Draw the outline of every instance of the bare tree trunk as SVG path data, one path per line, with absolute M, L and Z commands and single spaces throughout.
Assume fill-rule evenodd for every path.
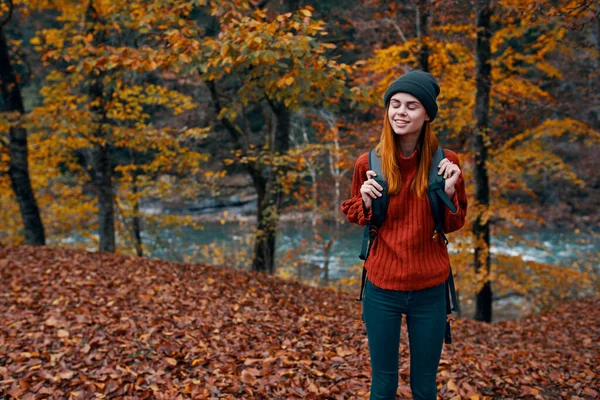
M 258 221 L 254 250 L 254 256 L 251 270 L 265 272 L 270 274 L 274 274 L 274 259 L 276 242 L 275 237 L 277 226 L 278 215 L 276 215 L 278 207 L 277 204 L 277 198 L 274 193 L 277 189 L 272 186 L 268 188 L 266 185 L 260 188 L 261 195 L 258 196 L 258 213 L 257 217 Z M 261 183 L 258 183 L 264 180 L 260 179 L 254 179 L 255 187 Z
M 340 225 L 341 217 L 339 204 L 341 203 L 341 196 L 340 192 L 341 180 L 343 176 L 349 170 L 340 171 L 339 164 L 341 157 L 341 152 L 339 144 L 339 133 L 337 129 L 336 122 L 333 115 L 328 113 L 324 116 L 328 122 L 329 126 L 335 133 L 333 136 L 333 142 L 328 148 L 328 152 L 330 173 L 334 181 L 334 190 L 333 213 L 335 224 L 333 233 L 326 246 L 325 257 L 325 270 L 324 283 L 327 287 L 329 283 L 329 260 L 331 251 L 340 235 Z
M 311 170 L 309 171 L 311 178 L 312 200 L 311 225 L 311 230 L 312 238 L 314 238 L 317 233 L 317 226 L 318 204 L 318 191 L 317 174 L 317 170 L 315 165 L 309 164 L 308 167 Z
M 594 70 L 599 72 L 600 68 L 600 47 L 600 18 L 598 18 L 598 13 L 600 13 L 600 1 L 596 1 L 595 6 L 596 15 L 595 22 L 592 28 L 592 35 L 594 39 L 596 54 L 592 61 Z M 593 92 L 591 93 L 595 93 L 594 98 L 594 105 L 592 113 L 592 125 L 596 129 L 600 129 L 600 106 L 599 102 L 600 94 L 600 74 L 596 73 L 595 78 L 591 83 Z
M 94 185 L 97 190 L 100 245 L 99 251 L 111 252 L 115 252 L 116 248 L 114 216 L 114 193 L 112 183 L 112 169 L 110 163 L 109 149 L 107 145 L 98 145 L 93 151 L 93 164 L 95 171 Z
M 491 85 L 490 46 L 491 29 L 490 22 L 492 11 L 490 0 L 478 0 L 477 9 L 477 22 L 476 71 L 476 105 L 475 110 L 477 123 L 474 139 L 472 143 L 472 150 L 475 160 L 474 172 L 475 188 L 475 196 L 477 203 L 483 206 L 474 223 L 472 228 L 475 241 L 474 264 L 476 274 L 484 267 L 489 277 L 490 269 L 490 230 L 488 218 L 482 219 L 489 208 L 489 181 L 486 163 L 488 155 L 487 139 L 489 127 L 489 101 Z M 476 295 L 476 307 L 474 320 L 492 322 L 492 296 L 491 283 L 487 278 L 483 287 Z
M 311 195 L 312 199 L 311 222 L 311 236 L 309 242 L 309 249 L 315 249 L 314 242 L 318 232 L 317 228 L 318 202 L 318 194 L 317 173 L 318 163 L 314 163 L 309 155 L 305 160 L 307 168 L 311 177 Z M 302 129 L 303 143 L 304 146 L 308 146 L 310 143 L 306 130 L 303 125 Z M 324 273 L 327 277 L 327 262 L 324 267 L 325 269 Z M 299 263 L 299 270 L 303 264 Z
M 252 264 L 252 270 L 274 274 L 275 270 L 274 264 L 276 244 L 276 235 L 280 211 L 282 206 L 281 197 L 281 184 L 277 182 L 271 182 L 268 186 L 262 177 L 253 176 L 253 180 L 256 188 L 259 194 L 258 199 L 257 217 L 258 221 L 254 250 L 254 256 Z
M 258 228 L 255 242 L 254 255 L 252 270 L 266 272 L 274 275 L 275 265 L 276 236 L 279 219 L 283 204 L 283 195 L 282 178 L 287 170 L 286 166 L 279 166 L 275 163 L 271 163 L 268 167 L 269 178 L 265 179 L 255 170 L 251 171 L 258 195 Z M 269 147 L 271 155 L 285 155 L 289 149 L 289 140 L 291 125 L 291 111 L 282 104 L 269 103 L 275 116 L 274 136 L 273 145 Z
M 132 226 L 134 242 L 135 247 L 137 256 L 142 257 L 143 255 L 143 249 L 141 237 L 141 222 L 139 206 L 139 201 L 137 197 L 138 190 L 137 181 L 137 172 L 134 172 L 133 176 L 132 185 L 132 190 L 134 194 L 133 216 L 132 219 Z
M 40 246 L 45 244 L 45 233 L 39 210 L 31 184 L 28 164 L 27 131 L 21 126 L 11 126 L 9 133 L 9 174 L 12 187 L 19 205 L 21 216 L 24 226 L 26 244 Z M 11 65 L 7 43 L 2 26 L 0 26 L 0 89 L 2 93 L 4 104 L 4 111 L 15 111 L 21 115 L 25 114 L 20 91 L 15 74 Z
M 329 286 L 329 271 L 330 255 L 333 245 L 337 238 L 335 231 L 326 243 L 325 242 L 324 249 L 324 275 L 322 281 L 322 286 Z

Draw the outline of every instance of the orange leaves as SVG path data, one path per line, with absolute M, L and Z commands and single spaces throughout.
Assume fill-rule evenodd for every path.
M 306 17 L 311 17 L 312 15 L 311 9 L 312 10 L 313 10 L 312 7 L 309 6 L 298 10 L 298 12 L 302 15 Z
M 261 375 L 261 373 L 258 369 L 254 368 L 247 368 L 242 371 L 241 376 L 242 381 L 245 383 L 252 385 L 256 384 L 257 380 L 257 377 Z
M 344 357 L 351 355 L 356 354 L 356 350 L 354 349 L 345 348 L 340 346 L 336 348 L 336 352 L 338 356 L 343 358 Z
M 73 371 L 67 370 L 65 371 L 59 372 L 58 377 L 61 379 L 68 380 L 72 379 L 75 374 L 75 372 Z
M 69 333 L 68 331 L 63 329 L 59 329 L 57 332 L 57 337 L 62 338 L 67 338 L 69 337 Z
M 277 81 L 277 87 L 288 86 L 292 85 L 294 83 L 295 79 L 293 76 L 286 76 L 288 77 L 283 77 Z
M 188 128 L 184 130 L 180 133 L 181 138 L 187 139 L 202 140 L 208 137 L 209 136 L 212 129 L 212 127 L 205 127 L 201 128 L 197 127 L 195 128 Z
M 319 37 L 323 30 L 324 22 L 311 19 L 312 7 L 300 9 L 297 13 L 287 13 L 278 15 L 271 20 L 267 14 L 260 10 L 255 10 L 251 15 L 239 15 L 239 18 L 223 18 L 221 31 L 217 37 L 204 38 L 198 68 L 204 81 L 218 81 L 232 74 L 237 75 L 245 83 L 237 93 L 244 103 L 264 101 L 265 94 L 270 100 L 283 103 L 286 107 L 295 108 L 304 103 L 326 104 L 326 98 L 336 98 L 344 93 L 346 66 L 331 60 L 324 56 L 328 49 L 334 48 L 334 45 L 321 42 Z
M 50 66 L 44 69 L 46 81 L 40 92 L 45 103 L 32 111 L 27 122 L 30 138 L 31 175 L 50 236 L 59 241 L 76 233 L 90 240 L 88 246 L 95 243 L 95 198 L 81 187 L 88 180 L 91 171 L 89 154 L 95 146 L 109 145 L 125 156 L 114 163 L 118 172 L 114 179 L 119 216 L 131 218 L 140 198 L 153 190 L 157 193 L 173 187 L 173 182 L 160 179 L 162 173 L 174 176 L 195 175 L 209 156 L 190 149 L 189 142 L 206 138 L 207 130 L 192 130 L 183 135 L 163 122 L 195 108 L 191 97 L 170 89 L 165 85 L 161 72 L 172 68 L 178 71 L 193 60 L 200 45 L 194 35 L 194 25 L 186 18 L 192 6 L 188 3 L 166 1 L 146 2 L 103 2 L 94 5 L 99 18 L 93 21 L 86 14 L 88 3 L 72 2 L 55 2 L 51 5 L 60 23 L 50 25 L 58 28 L 38 31 L 31 43 Z M 129 237 L 128 225 L 117 220 L 118 236 Z M 98 94 L 90 95 L 89 86 L 96 81 L 103 87 Z M 137 152 L 147 154 L 143 162 L 130 156 Z M 155 74 L 157 84 L 149 84 L 148 72 Z M 0 198 L 2 214 L 11 210 Z M 13 234 L 18 229 L 11 224 L 3 224 Z M 170 29 L 154 30 L 158 25 L 168 26 Z M 134 188 L 132 174 L 137 174 Z
M 166 363 L 172 366 L 176 366 L 177 364 L 177 360 L 173 358 L 169 357 L 168 357 L 166 358 L 165 359 Z
M 465 380 L 463 380 L 457 383 L 452 379 L 449 379 L 446 386 L 450 394 L 456 394 L 456 396 L 449 397 L 451 400 L 456 398 L 458 400 L 462 399 L 477 400 L 483 399 L 482 398 L 477 389 L 472 386 Z
M 40 45 L 41 43 L 41 41 L 39 37 L 36 36 L 30 39 L 30 43 L 34 45 Z
M 21 398 L 34 398 L 50 392 L 65 397 L 121 396 L 152 398 L 159 394 L 174 399 L 183 394 L 264 399 L 280 397 L 327 398 L 368 397 L 371 373 L 364 325 L 351 322 L 360 314 L 360 305 L 353 300 L 356 294 L 306 286 L 274 277 L 237 270 L 73 250 L 24 246 L 0 249 L 0 294 L 0 317 L 5 323 L 0 325 L 0 391 Z M 440 399 L 485 399 L 530 396 L 593 397 L 600 391 L 595 377 L 600 303 L 596 298 L 561 304 L 551 312 L 518 320 L 486 324 L 459 318 L 453 325 L 453 345 L 445 346 L 437 377 Z M 403 321 L 398 392 L 410 399 L 409 352 L 406 325 Z M 68 326 L 69 336 L 56 340 L 61 325 Z M 13 287 L 19 287 L 19 297 L 10 294 Z M 36 302 L 22 301 L 35 293 Z M 41 349 L 39 343 L 46 341 L 52 344 Z M 153 293 L 151 301 L 144 300 L 149 292 Z

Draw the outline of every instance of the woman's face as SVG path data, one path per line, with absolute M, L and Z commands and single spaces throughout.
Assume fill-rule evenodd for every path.
M 419 134 L 425 121 L 429 120 L 424 107 L 415 97 L 407 93 L 399 92 L 394 94 L 391 98 L 388 110 L 388 118 L 394 132 L 398 135 L 403 135 Z

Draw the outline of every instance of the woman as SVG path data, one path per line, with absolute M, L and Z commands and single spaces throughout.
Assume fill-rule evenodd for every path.
M 445 241 L 440 237 L 432 236 L 434 222 L 426 192 L 429 168 L 433 152 L 438 148 L 438 141 L 430 126 L 437 114 L 436 98 L 441 90 L 434 77 L 426 72 L 412 69 L 392 83 L 384 95 L 385 113 L 380 141 L 376 147 L 382 161 L 382 172 L 387 182 L 390 200 L 385 221 L 379 228 L 365 264 L 367 276 L 363 301 L 363 320 L 366 324 L 372 371 L 371 399 L 395 399 L 398 383 L 398 359 L 402 314 L 406 316 L 410 353 L 410 384 L 414 399 L 437 399 L 436 377 L 442 350 L 446 323 L 446 301 L 445 282 L 449 275 L 449 259 Z M 369 170 L 368 152 L 359 155 L 355 165 L 350 198 L 342 203 L 341 209 L 350 222 L 365 226 L 371 217 L 372 199 L 381 196 L 382 187 L 373 179 L 375 172 Z M 445 233 L 456 231 L 464 225 L 467 208 L 465 186 L 457 154 L 445 149 L 445 157 L 438 165 L 439 171 L 445 178 L 445 191 L 458 210 L 455 214 L 446 206 L 443 227 Z

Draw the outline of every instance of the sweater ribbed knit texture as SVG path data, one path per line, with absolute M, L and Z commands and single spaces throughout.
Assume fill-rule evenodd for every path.
M 406 159 L 398 149 L 397 156 L 402 178 L 402 188 L 400 193 L 391 196 L 385 221 L 380 227 L 365 264 L 368 278 L 374 285 L 385 289 L 400 290 L 418 290 L 435 286 L 444 282 L 449 276 L 449 258 L 444 239 L 439 235 L 435 241 L 432 238 L 434 223 L 427 194 L 420 198 L 410 192 L 409 187 L 416 174 L 418 163 L 419 150 L 415 149 L 412 155 Z M 366 179 L 366 173 L 369 169 L 368 152 L 360 155 L 356 161 L 352 180 L 351 197 L 341 204 L 341 210 L 346 216 L 349 222 L 363 226 L 367 225 L 371 216 L 371 209 L 365 210 L 360 192 L 360 188 Z M 455 232 L 464 225 L 467 208 L 467 199 L 462 171 L 455 187 L 455 193 L 451 200 L 457 208 L 455 215 L 446 207 L 443 227 L 445 233 Z M 458 157 L 453 151 L 445 149 L 445 157 L 460 167 Z

